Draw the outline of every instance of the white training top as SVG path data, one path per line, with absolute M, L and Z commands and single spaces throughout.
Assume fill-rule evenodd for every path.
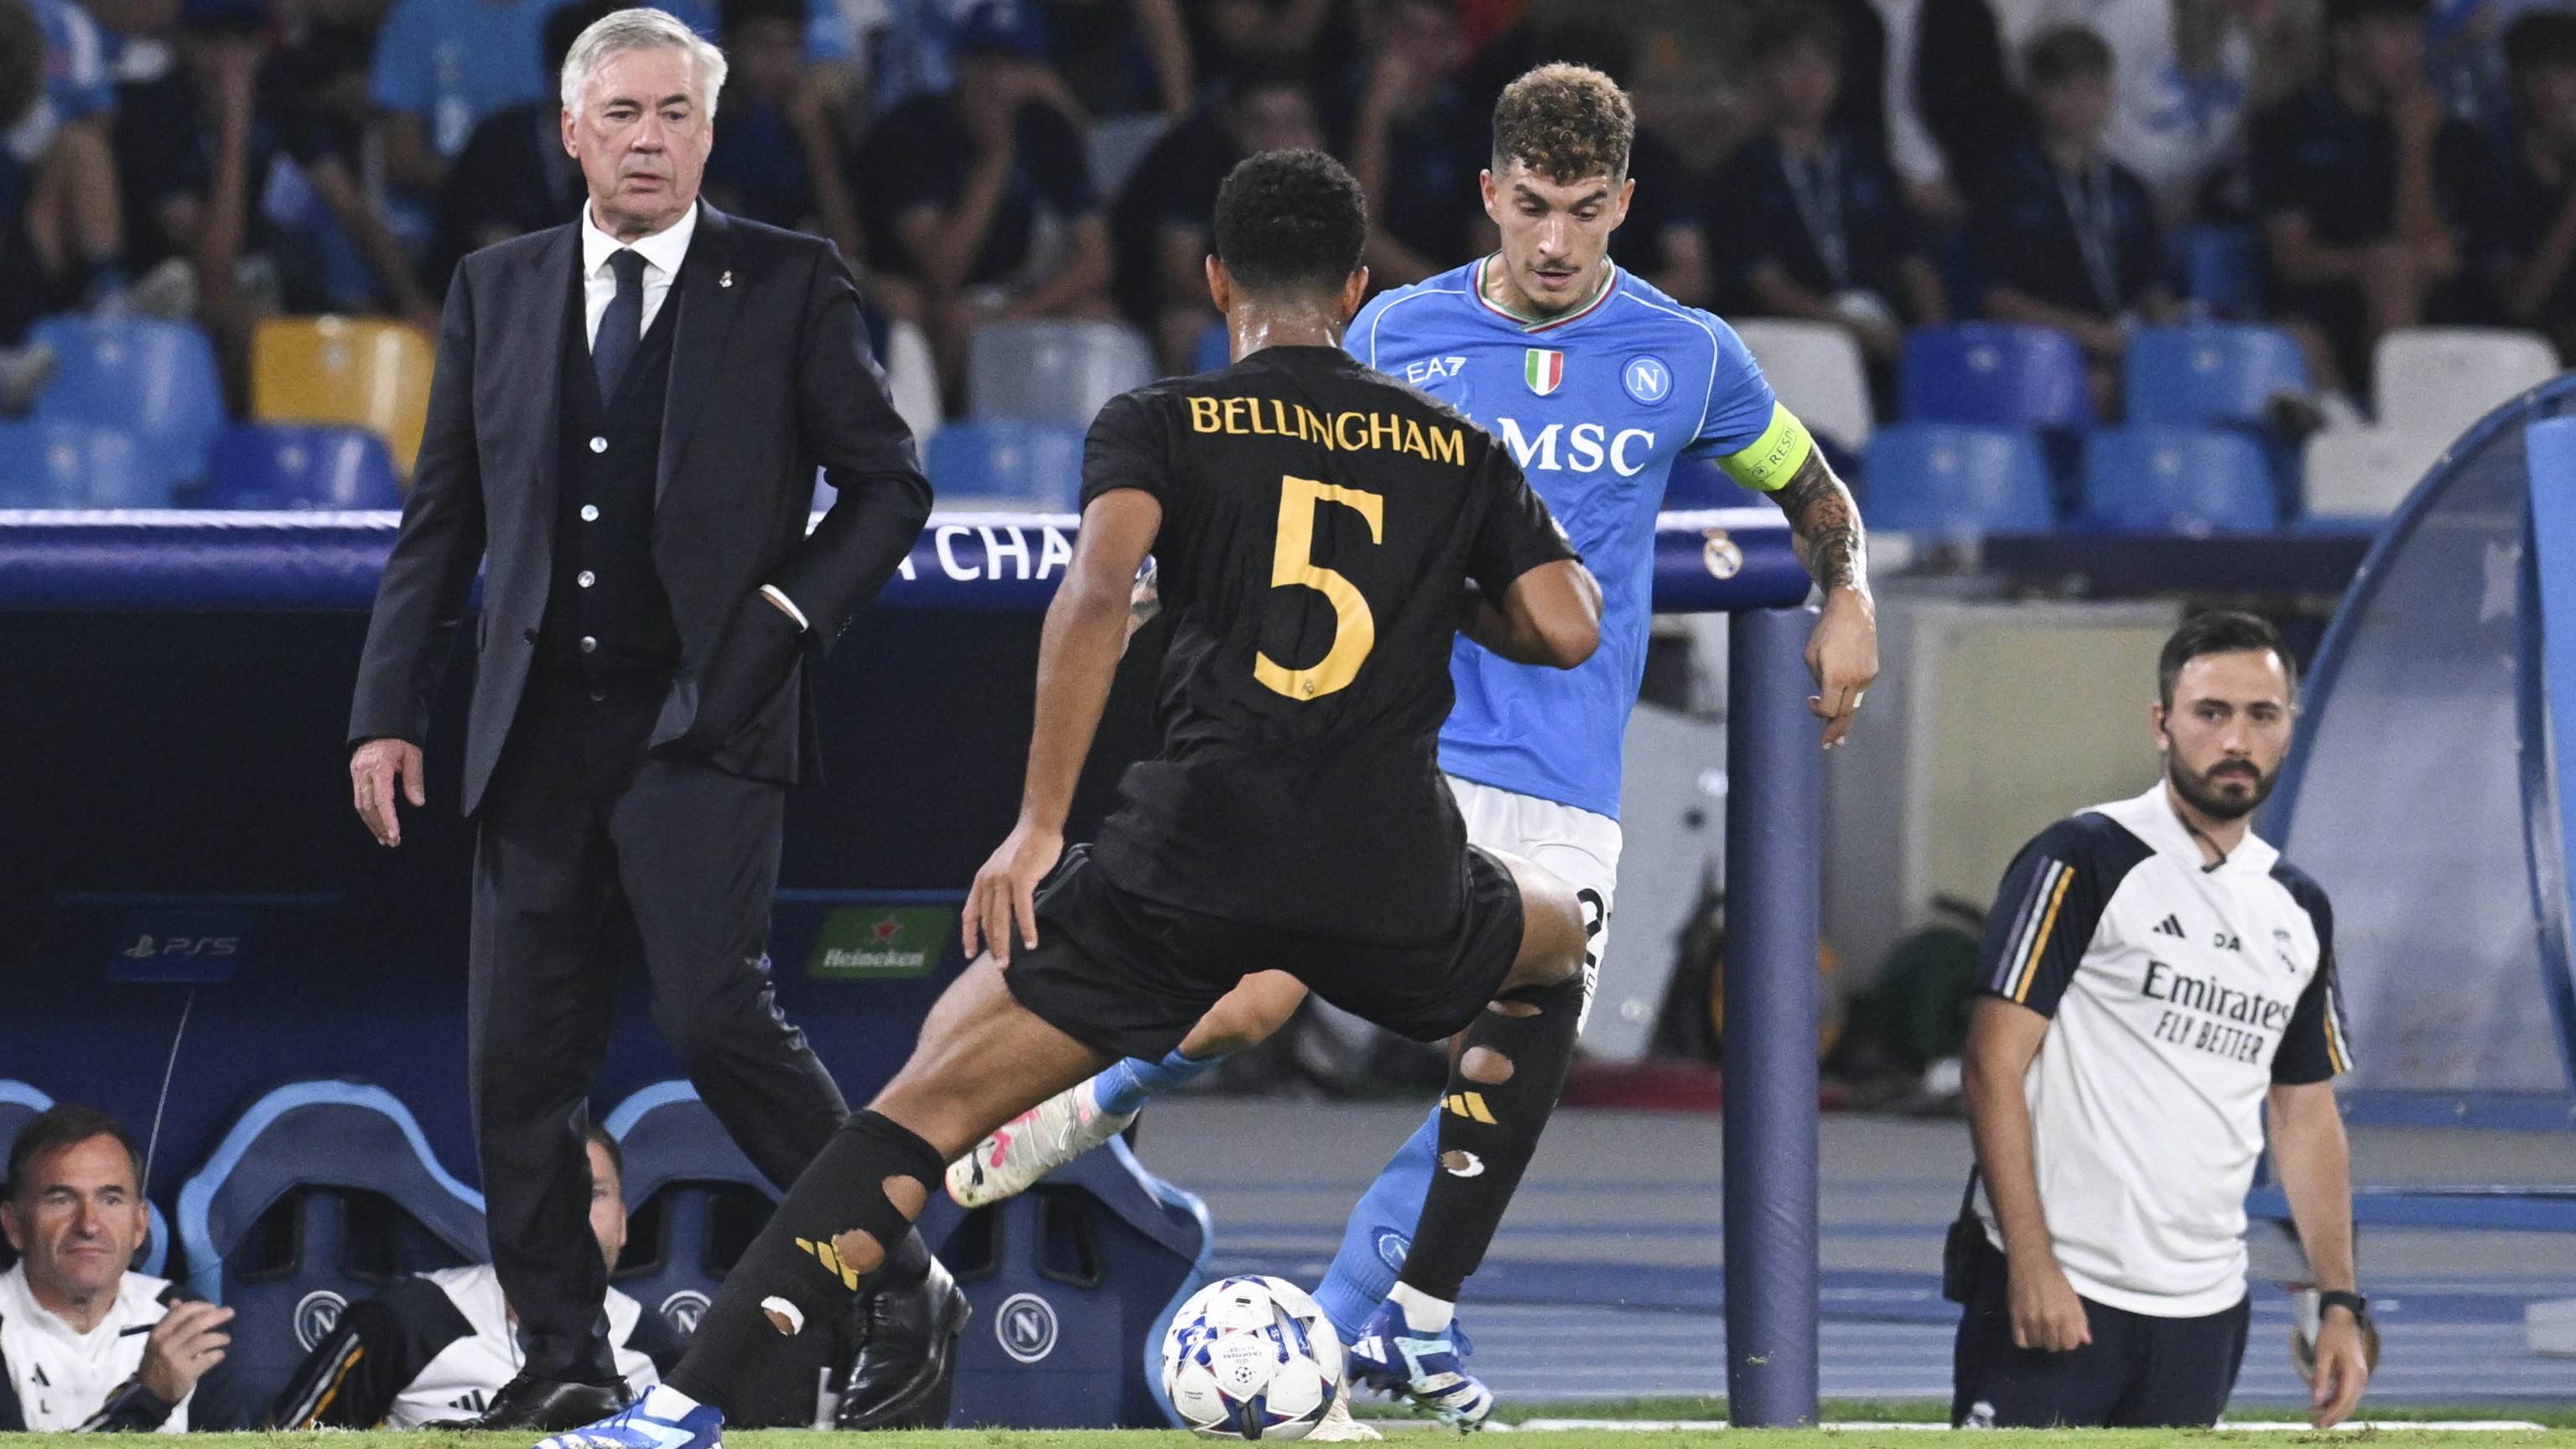
M 477 1414 L 489 1406 L 489 1396 L 517 1375 L 523 1359 L 495 1270 L 488 1263 L 419 1274 L 446 1294 L 470 1331 L 439 1348 L 413 1379 L 397 1394 L 385 1423 L 400 1430 Z M 643 1309 L 631 1296 L 612 1288 L 606 1294 L 605 1306 L 616 1367 L 638 1396 L 659 1380 L 652 1360 L 629 1344 Z
M 2322 890 L 2251 833 L 2222 863 L 2208 868 L 2159 784 L 2145 794 L 2060 820 L 2025 847 L 2005 876 L 1981 951 L 1983 988 L 2054 1019 L 2025 1079 L 2041 1203 L 2059 1262 L 2079 1295 L 2114 1308 L 2160 1317 L 2198 1317 L 2230 1309 L 2245 1295 L 2244 1199 L 2263 1143 L 2263 1107 L 2271 1085 L 2322 1082 L 2350 1066 L 2342 1006 L 2333 978 L 2330 907 Z
M 168 1311 L 162 1296 L 172 1287 L 167 1280 L 125 1272 L 113 1307 L 86 1335 L 37 1302 L 27 1281 L 23 1260 L 0 1275 L 0 1364 L 5 1364 L 6 1381 L 0 1392 L 13 1392 L 27 1431 L 48 1432 L 79 1430 L 103 1409 L 110 1395 L 136 1376 L 145 1352 L 147 1335 Z M 160 1432 L 177 1433 L 187 1430 L 190 1394 L 159 1426 Z

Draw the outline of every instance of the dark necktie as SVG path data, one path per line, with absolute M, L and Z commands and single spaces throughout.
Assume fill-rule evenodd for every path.
M 608 259 L 617 281 L 615 296 L 602 316 L 593 346 L 593 357 L 598 387 L 603 403 L 614 398 L 623 375 L 636 350 L 640 339 L 645 258 L 633 249 L 619 249 Z

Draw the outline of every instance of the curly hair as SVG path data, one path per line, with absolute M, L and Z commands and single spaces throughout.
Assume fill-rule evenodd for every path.
M 1628 97 L 1610 77 L 1595 68 L 1559 62 L 1540 66 L 1512 81 L 1499 96 L 1493 116 L 1493 169 L 1499 174 L 1515 159 L 1549 181 L 1565 184 L 1607 175 L 1614 183 L 1625 178 L 1635 131 L 1635 116 Z
M 1236 165 L 1223 182 L 1215 205 L 1214 226 L 1217 255 L 1240 287 L 1262 293 L 1340 287 L 1359 266 L 1367 231 L 1366 204 L 1360 185 L 1339 162 L 1317 150 L 1281 150 L 1257 153 Z

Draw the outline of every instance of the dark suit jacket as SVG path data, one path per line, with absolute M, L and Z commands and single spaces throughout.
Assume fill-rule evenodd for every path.
M 1989 166 L 2017 136 L 2026 114 L 2011 84 L 2002 51 L 1998 23 L 1986 0 L 1924 0 L 1917 24 L 1914 96 L 1924 125 L 1943 154 L 1951 183 L 1963 197 L 1973 197 Z M 1884 21 L 1871 0 L 1834 0 L 1833 7 L 1847 29 L 1844 72 L 1833 119 L 1871 137 L 1886 155 L 1889 137 L 1884 95 L 1887 39 Z
M 679 308 L 655 498 L 653 556 L 681 642 L 681 664 L 650 741 L 653 750 L 700 758 L 747 777 L 791 784 L 818 761 L 807 671 L 901 563 L 928 515 L 931 495 L 907 428 L 894 413 L 866 350 L 854 283 L 828 242 L 723 215 L 702 203 L 690 251 L 665 305 Z M 360 668 L 349 738 L 424 739 L 439 668 L 487 554 L 461 806 L 478 808 L 523 697 L 551 582 L 559 465 L 558 383 L 581 242 L 577 223 L 497 244 L 465 258 L 450 287 L 413 491 L 382 580 Z M 766 583 L 788 595 L 812 624 L 801 644 L 779 642 L 793 625 L 757 592 Z M 806 527 L 817 466 L 841 493 L 810 537 Z

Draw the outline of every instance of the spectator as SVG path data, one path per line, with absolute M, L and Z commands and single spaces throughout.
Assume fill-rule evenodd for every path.
M 336 124 L 264 57 L 264 17 L 192 4 L 178 33 L 179 65 L 159 83 L 131 89 L 116 132 L 135 206 L 134 231 L 158 254 L 178 258 L 194 277 L 200 312 L 239 382 L 252 327 L 281 302 L 314 311 L 329 305 L 322 259 L 309 244 L 301 265 L 279 265 L 294 251 L 274 217 L 289 168 L 319 205 L 314 209 L 354 243 L 374 279 L 373 290 L 390 310 L 434 327 L 437 315 L 398 242 L 363 192 L 349 152 L 357 137 Z M 246 259 L 254 286 L 243 289 Z
M 1493 234 L 1482 224 L 1479 185 L 1490 118 L 1478 114 L 1460 79 L 1466 53 L 1456 16 L 1456 0 L 1377 0 L 1364 31 L 1371 60 L 1350 128 L 1351 169 L 1366 194 L 1370 230 L 1365 259 L 1379 288 L 1410 284 L 1462 263 L 1483 249 Z
M 1358 54 L 1353 42 L 1359 26 L 1352 9 L 1363 0 L 1188 0 L 1184 14 L 1192 54 L 1202 77 L 1220 82 L 1241 67 L 1274 68 L 1282 65 L 1302 67 L 1315 76 L 1338 76 Z
M 62 1103 L 24 1125 L 10 1149 L 5 1199 L 0 1197 L 0 1228 L 21 1259 L 0 1277 L 0 1431 L 238 1429 L 248 1425 L 224 1359 L 232 1310 L 184 1297 L 175 1285 L 128 1268 L 149 1233 L 140 1150 L 113 1117 L 86 1107 Z
M 2102 38 L 2112 54 L 2113 102 L 2105 143 L 2111 158 L 2137 173 L 2155 199 L 2167 224 L 2182 222 L 2203 206 L 2205 188 L 2241 159 L 2248 114 L 2283 99 L 2308 78 L 2315 37 L 2304 21 L 2308 8 L 2291 0 L 2044 0 L 2038 29 L 2078 25 Z
M 26 192 L 20 214 L 23 250 L 13 244 L 6 282 L 0 284 L 0 339 L 15 340 L 36 316 L 97 305 L 118 296 L 126 284 L 124 228 L 112 134 L 117 93 L 105 65 L 106 43 L 96 23 L 73 0 L 21 0 L 43 33 L 43 83 L 35 102 L 5 134 L 5 148 L 16 169 L 24 172 Z
M 871 276 L 890 294 L 889 307 L 923 317 L 951 400 L 961 394 L 965 351 L 975 329 L 992 321 L 1037 317 L 1108 317 L 1111 249 L 1102 204 L 1090 179 L 1084 144 L 1071 116 L 1048 96 L 1055 83 L 1043 64 L 1043 44 L 1027 7 L 1013 0 L 976 0 L 955 37 L 955 85 L 946 95 L 919 97 L 883 118 L 864 156 L 870 255 L 882 268 Z
M 1240 67 L 1217 99 L 1181 119 L 1144 158 L 1111 214 L 1111 230 L 1119 252 L 1121 310 L 1153 332 L 1166 373 L 1192 372 L 1200 337 L 1219 316 L 1209 301 L 1203 263 L 1212 250 L 1215 197 L 1226 174 L 1245 156 L 1269 149 L 1321 149 L 1323 144 L 1312 97 L 1301 71 L 1290 66 Z
M 722 210 L 786 228 L 829 237 L 854 266 L 862 254 L 857 215 L 846 184 L 835 110 L 839 76 L 805 57 L 806 0 L 725 0 L 723 44 L 732 62 L 704 183 L 704 195 Z
M 2475 253 L 2501 312 L 2512 322 L 2545 332 L 2566 358 L 2576 358 L 2576 210 L 2576 15 L 2537 11 L 2516 20 L 2503 41 L 2512 112 L 2494 183 L 2479 200 L 2473 238 Z
M 482 1414 L 519 1362 L 515 1314 L 507 1306 L 494 1268 L 480 1264 L 399 1278 L 382 1297 L 352 1304 L 300 1365 L 270 1413 L 270 1426 L 293 1430 L 433 1427 Z M 638 1397 L 680 1358 L 686 1344 L 663 1318 L 612 1286 L 604 1301 L 617 1368 Z M 615 1140 L 596 1124 L 589 1129 L 590 1225 L 612 1270 L 626 1242 L 629 1208 L 622 1195 L 622 1156 Z
M 1946 229 L 1965 220 L 1964 197 L 2011 141 L 2022 119 L 2006 69 L 1998 25 L 1987 0 L 1828 0 L 1846 32 L 1847 47 L 1835 118 L 1863 137 L 1876 138 L 1903 183 L 1916 216 Z
M 441 295 L 457 262 L 470 252 L 524 234 L 562 224 L 576 213 L 586 195 L 580 169 L 563 145 L 561 100 L 551 91 L 543 97 L 497 111 L 480 121 L 438 193 L 436 242 L 429 271 Z M 574 0 L 558 7 L 546 20 L 541 54 L 546 75 L 558 75 L 578 35 L 592 23 L 621 6 L 623 0 Z
M 1706 193 L 1709 231 L 1730 241 L 1726 262 L 1731 287 L 1748 313 L 1824 321 L 1849 331 L 1863 349 L 1882 414 L 1893 416 L 1895 369 L 1906 324 L 1931 325 L 1947 320 L 1940 278 L 1920 251 L 1902 189 L 1874 142 L 1832 119 L 1841 78 L 1843 30 L 1830 11 L 1783 7 L 1767 16 L 1751 35 L 1748 52 L 1772 127 L 1743 146 Z
M 1090 117 L 1108 117 L 1160 112 L 1177 117 L 1190 109 L 1195 95 L 1194 66 L 1178 0 L 1040 0 L 1050 39 L 1050 54 L 1055 70 L 1065 78 L 1075 99 Z
M 2367 381 L 2368 357 L 2379 335 L 2444 314 L 2462 262 L 2458 225 L 2482 159 L 2474 133 L 2448 116 L 2421 68 L 2425 0 L 2327 0 L 2327 68 L 2322 81 L 2258 117 L 2252 131 L 2254 186 L 2278 315 L 2301 340 L 2320 390 L 2347 399 Z
M 2178 314 L 2166 284 L 2161 232 L 2151 198 L 2136 174 L 2106 156 L 2102 141 L 2112 101 L 2111 54 L 2102 41 L 2086 29 L 2064 28 L 2040 34 L 2026 47 L 2024 67 L 2036 131 L 2011 149 L 1992 173 L 1979 202 L 1975 241 L 1984 286 L 1982 309 L 1996 320 L 2056 328 L 2072 336 L 2085 355 L 2096 409 L 2107 416 L 2116 410 L 2118 370 L 2129 330 L 2141 322 L 2165 324 Z

